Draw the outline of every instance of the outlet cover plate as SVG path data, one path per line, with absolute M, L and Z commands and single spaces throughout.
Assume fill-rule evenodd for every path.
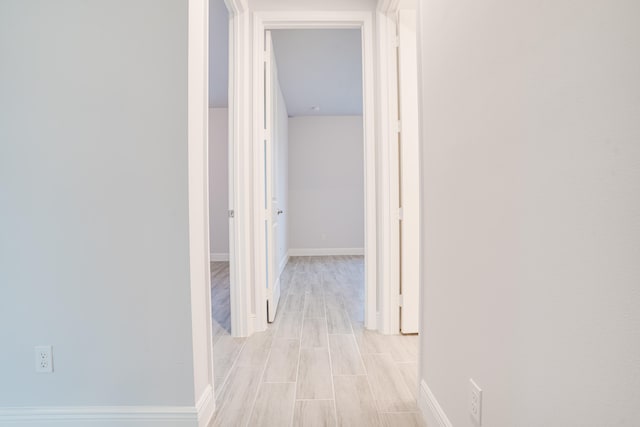
M 469 379 L 469 412 L 473 420 L 477 426 L 481 426 L 482 404 L 482 391 L 479 386 L 475 383 L 473 379 Z
M 48 345 L 43 345 L 41 346 L 35 346 L 35 364 L 36 372 L 41 373 L 53 373 L 52 352 L 52 346 Z

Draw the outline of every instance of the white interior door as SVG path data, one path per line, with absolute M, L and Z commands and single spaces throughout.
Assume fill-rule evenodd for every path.
M 265 216 L 264 227 L 266 247 L 266 257 L 267 317 L 269 322 L 274 322 L 280 297 L 280 278 L 278 262 L 279 249 L 278 244 L 279 211 L 276 186 L 276 165 L 278 139 L 276 130 L 277 108 L 277 92 L 278 84 L 277 69 L 272 42 L 271 32 L 266 30 L 265 39 L 265 112 L 264 122 L 265 126 L 264 151 L 265 166 L 264 187 L 264 200 Z
M 401 129 L 400 136 L 400 203 L 402 210 L 402 219 L 400 223 L 401 248 L 400 265 L 400 292 L 402 296 L 400 311 L 400 331 L 406 334 L 419 332 L 419 298 L 420 240 L 420 175 L 419 166 L 420 152 L 419 148 L 418 83 L 417 69 L 416 12 L 412 10 L 401 10 L 398 14 L 398 34 L 399 38 L 398 61 L 398 88 Z

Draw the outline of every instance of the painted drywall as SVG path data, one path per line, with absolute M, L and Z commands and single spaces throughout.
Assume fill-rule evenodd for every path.
M 363 132 L 361 116 L 324 116 L 322 117 L 301 117 L 289 118 L 289 244 L 291 252 L 310 249 L 345 248 L 364 248 L 364 183 L 363 160 Z
M 187 160 L 187 2 L 140 0 L 123 2 L 70 0 L 64 2 L 9 0 L 0 2 L 0 192 L 0 392 L 1 407 L 77 406 L 194 406 L 194 390 L 190 293 Z M 54 374 L 35 374 L 34 345 L 52 344 Z
M 362 60 L 361 31 L 357 29 L 289 29 L 289 30 L 272 30 L 273 46 L 279 69 L 280 82 L 290 116 L 341 115 L 362 115 Z M 319 111 L 314 111 L 311 107 L 318 107 Z
M 228 196 L 229 192 L 228 163 L 228 108 L 209 108 L 209 202 L 210 224 L 210 252 L 216 258 L 228 256 L 229 250 Z
M 225 4 L 225 0 L 209 0 L 209 107 L 216 108 L 224 108 L 228 107 L 228 84 L 229 80 L 228 76 L 229 62 L 229 13 Z
M 426 0 L 421 3 L 422 104 L 423 108 L 423 303 L 421 376 L 455 427 L 473 426 L 467 411 L 468 381 L 472 377 L 484 391 L 483 425 L 495 427 L 640 426 L 640 154 L 640 34 L 638 1 L 615 0 L 490 2 Z
M 288 236 L 289 203 L 288 188 L 288 178 L 289 174 L 288 155 L 289 146 L 288 141 L 288 119 L 287 107 L 279 81 L 276 90 L 276 105 L 275 118 L 276 122 L 275 131 L 275 138 L 277 138 L 277 148 L 275 157 L 276 165 L 275 163 L 276 176 L 275 180 L 276 196 L 278 203 L 278 209 L 282 211 L 282 214 L 278 215 L 278 267 L 286 265 L 289 247 Z

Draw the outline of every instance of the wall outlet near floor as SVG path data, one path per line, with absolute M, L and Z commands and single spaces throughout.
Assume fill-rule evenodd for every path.
M 471 378 L 469 381 L 469 412 L 476 425 L 479 426 L 481 425 L 482 401 L 482 391 L 478 385 Z
M 44 346 L 35 346 L 35 356 L 36 372 L 41 373 L 53 373 L 52 352 L 52 346 L 48 345 Z

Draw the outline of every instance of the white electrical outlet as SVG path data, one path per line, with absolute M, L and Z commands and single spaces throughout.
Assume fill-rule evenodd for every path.
M 35 356 L 36 372 L 41 373 L 53 373 L 52 350 L 52 346 L 35 346 Z
M 469 412 L 476 425 L 479 426 L 481 425 L 482 401 L 482 391 L 478 385 L 470 378 L 469 395 Z

